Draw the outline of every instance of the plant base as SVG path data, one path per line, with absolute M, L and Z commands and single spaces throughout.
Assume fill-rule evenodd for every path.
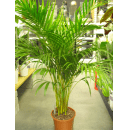
M 70 113 L 71 114 L 70 110 L 71 111 L 73 111 L 71 112 L 75 114 L 73 114 L 74 116 L 73 117 L 69 119 L 64 119 L 66 120 L 63 119 L 58 118 L 60 119 L 58 119 L 54 118 L 56 117 L 52 115 L 54 115 L 54 110 L 52 110 L 51 115 L 54 121 L 54 126 L 55 130 L 73 130 L 73 124 L 74 118 L 76 115 L 75 109 L 74 111 L 72 108 L 68 107 L 67 116 L 68 118 Z M 65 117 L 64 113 L 62 116 L 61 114 L 62 118 L 64 116 Z

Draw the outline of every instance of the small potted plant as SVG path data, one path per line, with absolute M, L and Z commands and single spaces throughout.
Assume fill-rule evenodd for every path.
M 52 87 L 55 94 L 56 102 L 56 106 L 54 110 L 52 110 L 51 115 L 54 121 L 55 125 L 55 130 L 73 130 L 73 124 L 74 118 L 76 114 L 75 110 L 68 106 L 69 97 L 73 89 L 78 82 L 82 80 L 88 85 L 89 91 L 91 95 L 91 91 L 87 77 L 87 73 L 89 73 L 91 79 L 93 79 L 91 73 L 96 71 L 96 67 L 99 62 L 90 63 L 79 62 L 81 58 L 83 58 L 92 52 L 100 49 L 93 44 L 90 48 L 84 50 L 75 52 L 76 48 L 74 43 L 82 33 L 96 29 L 101 29 L 101 26 L 93 25 L 85 25 L 87 19 L 83 20 L 89 13 L 93 8 L 99 5 L 93 6 L 93 0 L 89 0 L 89 4 L 87 6 L 87 0 L 84 1 L 84 8 L 82 13 L 80 7 L 78 9 L 75 13 L 75 20 L 73 21 L 69 18 L 69 24 L 64 16 L 62 11 L 60 11 L 56 19 L 53 19 L 54 11 L 53 4 L 48 0 L 46 6 L 44 6 L 44 1 L 42 1 L 42 5 L 38 7 L 38 11 L 36 10 L 37 6 L 36 0 L 27 2 L 27 0 L 15 0 L 16 5 L 15 11 L 25 17 L 26 19 L 21 18 L 23 17 L 18 16 L 20 20 L 26 24 L 33 32 L 38 37 L 41 44 L 41 47 L 34 43 L 33 45 L 29 43 L 23 43 L 25 44 L 20 43 L 16 48 L 16 57 L 19 57 L 31 55 L 32 58 L 38 59 L 38 63 L 46 66 L 38 69 L 33 73 L 35 74 L 40 73 L 44 78 L 48 74 L 50 75 L 51 81 L 43 79 L 38 79 L 33 83 L 35 84 L 40 82 L 40 84 L 36 91 L 36 94 L 45 85 L 44 94 L 45 96 L 50 83 Z M 78 81 L 74 81 L 76 77 L 85 71 L 85 76 Z M 103 75 L 105 75 L 104 70 L 100 68 L 101 70 L 98 69 L 98 72 L 101 72 L 101 76 L 102 76 L 105 81 L 106 79 Z M 100 61 L 100 66 L 104 65 L 104 61 Z M 79 12 L 79 17 L 77 16 Z
M 20 76 L 27 76 L 28 75 L 28 71 L 27 60 L 27 56 L 26 55 L 24 56 L 23 54 L 23 56 L 19 58 L 19 66 Z M 26 42 L 28 45 L 28 41 L 27 37 L 28 39 L 28 34 L 26 34 L 22 36 L 18 39 L 18 47 L 19 45 L 19 44 L 23 44 L 23 46 Z
M 27 76 L 28 74 L 28 68 L 26 64 L 26 61 L 27 57 L 26 56 L 22 57 L 19 61 L 19 64 L 20 76 Z
M 23 30 L 21 28 L 15 27 L 15 47 L 19 46 L 19 44 L 23 44 L 24 45 L 26 43 L 28 43 L 28 34 L 25 34 L 20 37 L 21 34 Z M 19 63 L 19 68 L 20 76 L 27 76 L 28 74 L 28 69 L 26 64 L 27 56 L 22 55 L 24 56 L 20 57 L 15 58 L 18 60 L 14 63 Z
M 19 83 L 18 82 L 18 70 L 19 72 L 18 65 L 18 60 L 17 59 L 19 58 L 15 58 L 15 84 Z M 15 46 L 18 45 L 18 38 L 20 31 L 20 29 L 16 27 L 15 28 Z M 16 19 L 15 17 L 15 21 L 19 22 L 16 20 Z

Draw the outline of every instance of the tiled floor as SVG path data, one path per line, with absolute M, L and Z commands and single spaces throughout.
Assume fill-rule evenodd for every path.
M 55 97 L 51 84 L 48 88 L 46 96 L 44 96 L 44 87 L 38 92 L 36 96 L 35 97 L 35 92 L 38 86 L 37 84 L 33 89 L 23 89 L 22 86 L 18 89 L 19 107 L 20 111 L 16 114 L 15 119 L 15 130 L 54 130 L 54 125 L 53 120 L 50 114 L 53 109 L 53 107 L 55 103 Z M 73 108 L 76 112 L 76 116 L 74 119 L 74 129 L 72 130 L 112 130 L 113 128 L 113 123 L 99 93 L 99 92 L 94 89 L 94 83 L 95 82 L 91 81 L 91 96 L 90 96 L 88 87 L 87 86 L 83 81 L 80 81 L 73 90 L 70 96 L 69 101 L 69 106 Z M 82 78 L 83 74 L 76 78 L 78 79 Z M 40 77 L 39 73 L 35 78 L 36 78 Z M 48 75 L 45 79 L 50 79 Z

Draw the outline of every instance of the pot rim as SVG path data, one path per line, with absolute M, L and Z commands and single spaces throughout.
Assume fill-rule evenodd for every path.
M 76 115 L 76 111 L 70 107 L 67 108 L 69 108 L 75 112 L 74 116 L 70 119 L 66 120 L 59 120 L 53 117 L 52 114 L 52 112 L 55 110 L 52 110 L 51 115 L 54 120 L 64 122 L 68 121 L 73 120 Z

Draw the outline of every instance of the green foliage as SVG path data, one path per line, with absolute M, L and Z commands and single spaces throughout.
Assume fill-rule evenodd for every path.
M 15 16 L 15 21 L 18 25 L 19 20 L 16 14 Z
M 15 61 L 15 70 L 18 69 L 18 63 L 16 58 Z
M 109 97 L 110 93 L 108 92 L 110 91 L 109 88 L 109 86 L 106 90 L 106 88 L 102 88 L 102 92 L 105 97 Z
M 35 33 L 38 38 L 41 45 L 40 47 L 35 43 L 32 44 L 28 42 L 22 43 L 24 42 L 19 42 L 19 44 L 15 50 L 16 58 L 31 55 L 30 58 L 34 58 L 39 60 L 37 64 L 40 63 L 46 66 L 35 71 L 34 74 L 40 73 L 43 76 L 50 75 L 52 81 L 47 81 L 43 79 L 40 79 L 35 82 L 36 83 L 42 82 L 37 89 L 36 94 L 44 85 L 44 95 L 45 95 L 50 84 L 52 84 L 53 89 L 55 93 L 56 101 L 56 106 L 58 110 L 58 114 L 66 113 L 68 105 L 69 96 L 74 87 L 72 88 L 73 83 L 77 82 L 74 86 L 80 81 L 75 81 L 76 77 L 81 73 L 85 72 L 85 77 L 81 79 L 88 85 L 90 94 L 91 94 L 91 90 L 87 78 L 89 77 L 86 75 L 90 75 L 90 78 L 93 79 L 91 73 L 95 73 L 96 69 L 100 73 L 101 70 L 101 76 L 105 82 L 106 78 L 104 76 L 106 72 L 102 66 L 102 64 L 111 62 L 109 60 L 101 62 L 101 61 L 92 63 L 90 62 L 86 64 L 82 62 L 79 62 L 81 58 L 87 56 L 94 51 L 98 51 L 102 50 L 94 44 L 88 49 L 81 51 L 77 51 L 75 54 L 75 49 L 74 44 L 77 38 L 82 34 L 88 31 L 88 30 L 101 29 L 101 26 L 94 25 L 90 24 L 86 25 L 85 24 L 87 20 L 82 20 L 87 16 L 91 10 L 95 8 L 100 5 L 93 5 L 93 0 L 89 0 L 89 4 L 87 6 L 87 0 L 84 1 L 84 8 L 82 13 L 80 7 L 79 7 L 75 13 L 75 21 L 71 21 L 69 18 L 69 25 L 62 12 L 60 11 L 56 19 L 54 19 L 54 11 L 53 4 L 48 0 L 45 7 L 43 3 L 41 6 L 38 6 L 38 12 L 37 7 L 36 0 L 33 1 L 29 0 L 29 4 L 26 0 L 23 3 L 23 0 L 16 0 L 15 11 L 20 15 L 25 17 L 25 19 L 19 16 L 17 16 L 20 20 L 28 26 L 31 32 Z M 98 65 L 100 65 L 100 69 L 95 68 Z M 77 16 L 79 12 L 79 17 Z M 44 1 L 41 2 L 44 3 Z
M 96 52 L 98 53 L 97 56 L 99 58 L 97 58 L 99 62 L 103 57 L 105 60 L 102 60 L 103 64 L 99 64 L 99 65 L 96 70 L 99 78 L 98 77 L 97 84 L 101 89 L 102 87 L 102 92 L 105 97 L 109 97 L 109 89 L 110 87 L 113 91 L 113 43 L 114 42 L 110 43 L 106 41 L 107 42 L 96 43 L 98 47 L 99 44 L 99 46 L 101 50 L 101 51 Z
M 100 44 L 100 48 L 104 50 L 107 50 L 105 51 L 100 53 L 101 57 L 101 58 L 108 59 L 113 59 L 113 43 L 110 44 L 109 42 L 101 42 Z M 108 51 L 111 55 L 110 54 L 108 58 L 108 56 Z
M 104 22 L 108 22 L 107 23 L 104 27 L 105 33 L 106 36 L 112 29 L 113 31 L 113 7 L 110 7 L 105 13 L 102 17 L 100 21 L 100 23 Z M 110 19 L 110 20 L 107 19 L 111 18 Z
M 27 43 L 25 44 L 28 44 L 28 34 L 22 35 L 24 36 L 19 37 L 21 32 L 23 31 L 22 28 L 15 27 L 15 48 L 18 48 L 19 45 Z M 18 57 L 19 56 L 15 56 L 15 68 L 19 67 L 18 66 L 18 61 L 20 66 L 21 65 L 26 62 L 27 58 L 27 56 L 24 56 L 24 53 L 22 57 L 20 57 L 21 55 Z M 16 54 L 16 53 L 15 52 L 15 54 Z
M 105 22 L 113 13 L 113 6 L 109 8 L 102 17 L 100 21 L 100 23 Z

